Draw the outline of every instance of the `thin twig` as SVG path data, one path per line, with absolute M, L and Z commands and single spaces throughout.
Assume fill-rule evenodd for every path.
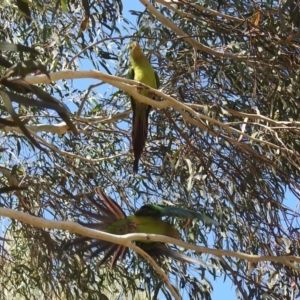
M 171 31 L 175 33 L 180 37 L 189 43 L 196 49 L 207 53 L 217 57 L 234 59 L 235 60 L 240 60 L 244 61 L 252 59 L 255 59 L 255 56 L 243 56 L 238 54 L 234 54 L 229 52 L 220 52 L 212 49 L 198 42 L 192 38 L 179 28 L 177 26 L 155 9 L 155 8 L 149 1 L 145 0 L 140 0 L 141 3 L 159 20 L 162 24 L 171 29 Z

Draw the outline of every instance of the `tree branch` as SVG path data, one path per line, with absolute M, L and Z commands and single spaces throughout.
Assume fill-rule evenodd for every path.
M 183 11 L 177 9 L 173 6 L 174 4 L 183 5 L 187 5 L 193 7 L 199 11 L 204 11 L 212 15 L 221 17 L 225 19 L 232 20 L 240 23 L 244 23 L 246 20 L 238 18 L 233 16 L 227 15 L 218 11 L 199 5 L 195 5 L 197 4 L 183 2 L 179 0 L 155 0 L 155 2 L 162 4 L 166 6 L 170 9 L 179 14 L 183 17 L 189 16 L 195 18 L 197 18 L 197 16 L 190 14 L 186 13 Z
M 30 225 L 42 228 L 67 230 L 74 233 L 96 239 L 104 240 L 113 243 L 125 246 L 131 249 L 136 249 L 132 243 L 132 241 L 140 241 L 169 243 L 188 249 L 193 250 L 197 252 L 209 254 L 216 256 L 227 256 L 245 260 L 252 262 L 268 261 L 277 262 L 289 266 L 294 269 L 299 271 L 300 269 L 290 262 L 296 262 L 300 263 L 300 257 L 292 256 L 264 256 L 248 254 L 240 252 L 236 252 L 228 250 L 218 249 L 214 249 L 190 244 L 180 240 L 165 236 L 152 234 L 133 233 L 124 235 L 115 235 L 87 228 L 78 224 L 78 223 L 66 221 L 57 221 L 47 220 L 43 218 L 37 217 L 18 211 L 6 208 L 0 208 L 0 215 L 6 217 L 20 221 Z
M 278 149 L 284 152 L 294 155 L 294 151 L 285 147 L 279 146 L 268 141 L 255 138 L 242 131 L 230 126 L 219 121 L 204 114 L 199 114 L 192 108 L 192 104 L 184 104 L 158 90 L 152 88 L 136 81 L 118 77 L 102 73 L 96 70 L 88 71 L 78 71 L 64 70 L 50 74 L 51 80 L 55 81 L 63 79 L 68 79 L 91 78 L 102 80 L 114 86 L 123 90 L 132 96 L 141 103 L 145 103 L 154 107 L 161 109 L 171 107 L 175 109 L 184 116 L 183 111 L 190 113 L 195 119 L 204 120 L 227 131 L 229 136 L 225 136 L 224 134 L 215 133 L 202 123 L 193 124 L 204 130 L 207 130 L 210 134 L 219 136 L 234 141 L 231 134 L 236 133 L 239 137 L 242 136 L 250 141 L 258 143 L 262 143 L 274 149 Z M 288 125 L 292 124 L 295 126 L 300 126 L 300 122 L 279 122 L 260 115 L 246 114 L 252 118 L 260 119 L 271 123 L 278 126 L 289 129 Z M 45 75 L 40 75 L 38 76 L 29 76 L 24 79 L 31 84 L 44 83 L 49 83 L 49 78 Z M 146 88 L 152 93 L 164 99 L 163 101 L 157 101 L 144 96 L 138 92 L 138 88 Z M 186 115 L 185 119 L 192 123 L 190 118 Z M 236 112 L 236 115 L 241 117 L 242 113 Z M 205 106 L 197 105 L 198 108 L 205 108 Z M 235 111 L 228 109 L 229 114 Z M 241 145 L 244 143 L 241 143 L 235 140 L 235 144 L 238 143 Z
M 208 47 L 198 42 L 192 38 L 179 28 L 173 23 L 156 10 L 155 8 L 149 1 L 145 0 L 140 0 L 140 1 L 158 20 L 164 25 L 169 28 L 180 37 L 189 43 L 196 49 L 207 53 L 214 56 L 224 58 L 228 58 L 238 60 L 248 61 L 250 59 L 255 59 L 255 56 L 241 56 L 241 55 L 228 52 L 219 52 Z

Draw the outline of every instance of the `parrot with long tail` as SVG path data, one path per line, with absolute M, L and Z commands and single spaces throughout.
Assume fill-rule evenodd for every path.
M 152 106 L 137 101 L 131 96 L 131 104 L 133 112 L 132 137 L 132 144 L 134 156 L 134 164 L 133 169 L 134 173 L 138 173 L 138 168 L 139 160 L 144 149 L 147 137 L 148 129 L 148 117 Z M 160 83 L 158 75 L 154 70 L 151 65 L 147 57 L 143 53 L 138 43 L 134 41 L 130 46 L 130 56 L 131 66 L 127 74 L 126 78 L 138 81 L 158 90 Z M 144 96 L 149 96 L 149 92 L 147 89 L 143 89 L 139 92 Z
M 98 188 L 97 192 L 100 202 L 91 197 L 88 198 L 98 213 L 96 213 L 78 208 L 82 215 L 90 217 L 98 221 L 95 223 L 90 223 L 78 222 L 83 226 L 94 229 L 117 235 L 122 235 L 130 233 L 141 233 L 163 235 L 174 238 L 180 239 L 180 235 L 177 229 L 173 227 L 170 223 L 161 219 L 163 217 L 176 217 L 190 219 L 196 219 L 201 220 L 206 223 L 210 223 L 216 225 L 220 224 L 206 215 L 178 207 L 146 204 L 136 211 L 133 215 L 127 216 L 119 205 L 111 198 L 107 196 Z M 112 255 L 111 264 L 111 268 L 114 268 L 118 260 L 122 261 L 129 252 L 128 248 L 124 246 L 101 240 L 94 239 L 87 237 L 79 237 L 67 243 L 66 248 L 74 247 L 77 254 L 78 253 L 89 251 L 91 253 L 88 258 L 93 258 L 104 252 L 103 258 L 99 261 L 98 266 L 103 265 Z M 203 264 L 203 263 L 186 255 L 177 252 L 172 250 L 165 244 L 160 242 L 142 241 L 136 241 L 136 245 L 142 249 L 155 259 L 163 257 L 168 257 L 183 262 L 190 263 Z

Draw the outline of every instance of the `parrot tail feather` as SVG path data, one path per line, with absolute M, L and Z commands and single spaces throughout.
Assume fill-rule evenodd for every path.
M 116 251 L 115 251 L 113 256 L 111 260 L 111 269 L 113 269 L 118 261 L 122 261 L 126 255 L 129 251 L 129 249 L 128 248 L 121 245 L 117 245 Z
M 133 118 L 132 141 L 134 157 L 134 161 L 133 172 L 136 173 L 138 172 L 138 168 L 139 160 L 140 158 L 146 143 L 147 138 L 148 126 L 148 113 L 145 117 L 141 118 L 141 117 L 136 115 L 134 111 Z
M 97 263 L 97 267 L 99 267 L 104 264 L 105 264 L 105 263 L 114 252 L 118 249 L 118 245 L 112 244 L 114 245 L 110 245 L 112 246 L 108 248 L 107 249 L 102 259 Z M 97 252 L 100 253 L 100 249 L 98 249 Z

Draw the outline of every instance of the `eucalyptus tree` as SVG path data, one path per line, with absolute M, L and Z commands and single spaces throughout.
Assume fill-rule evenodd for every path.
M 48 219 L 76 221 L 91 218 L 94 209 L 89 203 L 91 196 L 97 203 L 95 188 L 99 187 L 119 203 L 128 216 L 145 203 L 174 205 L 204 213 L 221 223 L 220 227 L 206 226 L 194 221 L 171 220 L 173 225 L 181 230 L 182 238 L 192 245 L 200 245 L 220 251 L 214 255 L 208 250 L 201 253 L 176 247 L 175 251 L 180 251 L 204 262 L 205 266 L 187 265 L 168 259 L 157 262 L 179 294 L 194 299 L 211 299 L 212 290 L 219 288 L 214 279 L 223 278 L 235 284 L 237 296 L 243 299 L 295 299 L 299 290 L 297 257 L 283 263 L 282 255 L 298 256 L 297 209 L 285 203 L 285 197 L 299 198 L 300 143 L 299 136 L 299 9 L 296 1 L 265 1 L 261 5 L 252 1 L 190 1 L 178 0 L 132 1 L 141 8 L 128 11 L 126 1 L 116 0 L 94 1 L 36 1 L 32 3 L 20 0 L 13 3 L 0 4 L 1 12 L 0 36 L 5 45 L 0 55 L 1 92 L 7 95 L 1 102 L 1 206 Z M 132 251 L 130 256 L 110 270 L 109 264 L 99 267 L 100 254 L 87 261 L 64 246 L 76 236 L 67 231 L 42 229 L 13 220 L 3 219 L 2 267 L 6 275 L 0 281 L 5 294 L 26 298 L 105 299 L 114 295 L 119 299 L 130 297 L 159 298 L 163 294 L 170 299 L 172 293 L 149 262 Z M 160 87 L 151 103 L 147 141 L 140 162 L 139 174 L 132 174 L 131 127 L 130 96 L 123 91 L 128 87 L 133 94 L 142 88 L 125 79 L 129 63 L 129 43 L 137 41 L 160 77 Z M 80 211 L 89 205 L 91 215 L 82 216 Z M 250 255 L 241 257 L 239 251 Z M 92 68 L 102 73 L 90 72 Z

